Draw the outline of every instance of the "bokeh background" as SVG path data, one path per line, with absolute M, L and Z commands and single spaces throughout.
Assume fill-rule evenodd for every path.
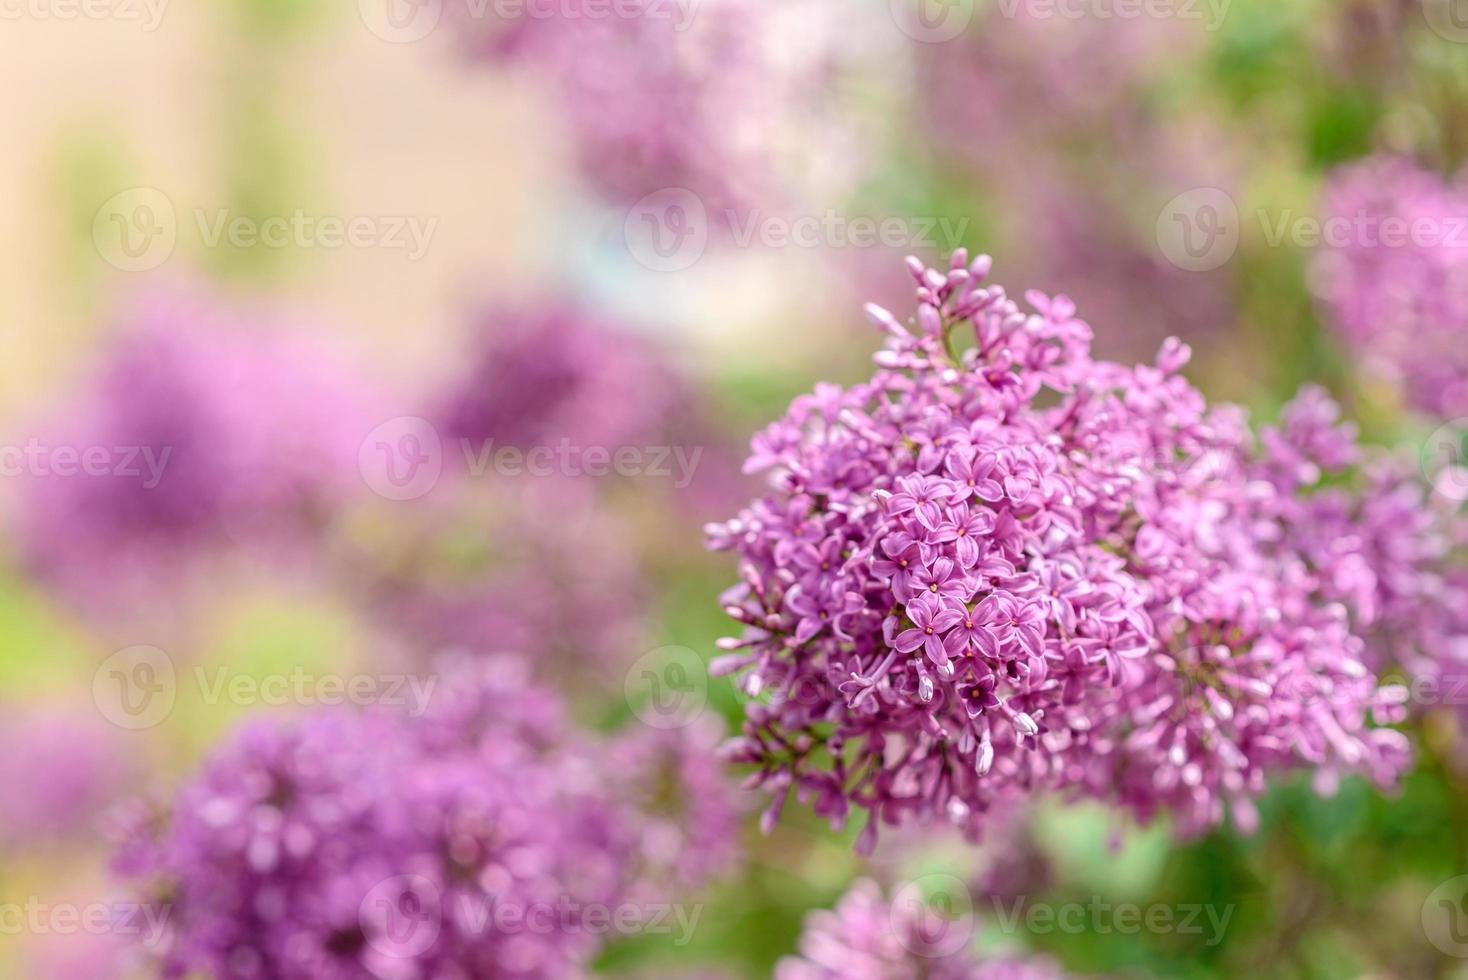
M 669 3 L 681 29 L 644 31 L 611 17 L 515 15 L 457 0 L 314 0 L 18 0 L 0 5 L 0 330 L 0 444 L 6 448 L 0 602 L 0 903 L 9 908 L 111 901 L 109 813 L 125 799 L 173 788 L 245 716 L 313 710 L 298 693 L 262 694 L 268 678 L 397 677 L 445 649 L 527 650 L 586 727 L 609 732 L 647 724 L 663 694 L 692 699 L 699 721 L 736 727 L 745 697 L 701 668 L 729 628 L 717 601 L 734 563 L 704 550 L 702 524 L 731 516 L 756 486 L 739 471 L 749 436 L 815 382 L 862 378 L 877 339 L 860 310 L 870 300 L 905 313 L 911 290 L 903 255 L 935 260 L 958 246 L 993 254 L 999 282 L 1073 296 L 1107 356 L 1146 360 L 1169 334 L 1195 347 L 1190 376 L 1210 397 L 1239 401 L 1265 421 L 1308 379 L 1330 388 L 1371 441 L 1416 450 L 1468 404 L 1449 380 L 1431 400 L 1391 349 L 1354 326 L 1364 305 L 1423 287 L 1404 274 L 1349 267 L 1349 244 L 1320 240 L 1319 223 L 1384 201 L 1467 216 L 1456 175 L 1468 148 L 1468 16 L 1450 0 L 1179 0 L 1165 3 L 938 0 Z M 912 835 L 870 861 L 797 807 L 767 836 L 757 829 L 760 800 L 743 801 L 735 835 L 744 855 L 693 893 L 704 915 L 686 946 L 644 936 L 609 944 L 596 963 L 608 974 L 763 977 L 794 947 L 807 911 L 830 906 L 859 874 L 894 882 L 933 870 L 963 875 L 982 896 L 1230 909 L 1222 936 L 1165 929 L 1068 931 L 1008 925 L 985 898 L 979 943 L 1052 954 L 1077 973 L 1148 976 L 1417 977 L 1465 975 L 1466 935 L 1443 947 L 1427 896 L 1468 870 L 1468 774 L 1450 719 L 1423 722 L 1423 759 L 1395 799 L 1350 781 L 1324 801 L 1303 781 L 1271 792 L 1254 836 L 1224 829 L 1189 844 L 1094 808 L 1042 805 L 977 849 L 935 833 Z M 5 924 L 0 931 L 0 973 L 23 977 L 127 976 L 112 935 Z M 637 449 L 625 473 L 530 475 L 463 454 L 462 446 L 554 446 Z M 1415 329 L 1429 360 L 1462 362 L 1468 289 L 1449 246 L 1428 248 L 1453 286 Z M 126 450 L 173 446 L 158 483 L 127 473 Z M 67 475 L 56 447 L 101 447 L 103 475 Z M 166 699 L 129 702 L 167 677 Z

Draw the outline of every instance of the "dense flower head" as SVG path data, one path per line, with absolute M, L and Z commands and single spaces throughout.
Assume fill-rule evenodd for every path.
M 822 384 L 755 439 L 749 468 L 771 471 L 771 491 L 732 521 L 710 527 L 711 546 L 739 552 L 742 582 L 726 596 L 726 609 L 747 628 L 714 669 L 743 672 L 751 703 L 743 736 L 728 746 L 730 758 L 760 767 L 752 778 L 775 792 L 771 821 L 792 789 L 837 824 L 856 806 L 872 811 L 859 846 L 873 848 L 879 825 L 942 817 L 976 836 L 990 807 L 1043 788 L 1110 800 L 1145 818 L 1169 812 L 1183 834 L 1217 825 L 1229 803 L 1245 828 L 1270 774 L 1311 769 L 1327 783 L 1338 772 L 1362 772 L 1388 785 L 1406 762 L 1405 739 L 1369 723 L 1396 719 L 1394 691 L 1379 692 L 1343 606 L 1324 596 L 1311 566 L 1289 547 L 1280 525 L 1279 489 L 1251 475 L 1256 448 L 1240 410 L 1210 406 L 1179 373 L 1189 352 L 1175 341 L 1164 344 L 1155 364 L 1130 367 L 1091 358 L 1091 331 L 1066 298 L 1028 293 L 1029 314 L 985 280 L 990 260 L 958 254 L 946 271 L 909 263 L 919 291 L 915 333 L 878 307 L 867 312 L 889 337 L 871 380 L 846 388 Z
M 1045 958 L 981 958 L 951 947 L 941 931 L 955 928 L 955 922 L 940 918 L 917 902 L 889 902 L 875 883 L 865 879 L 855 882 L 833 910 L 812 912 L 800 944 L 800 956 L 782 959 L 775 970 L 775 980 L 1063 980 L 1066 974 Z M 957 921 L 972 926 L 971 919 Z
M 898 39 L 885 22 L 855 10 L 807 0 L 775 5 L 736 0 L 630 0 L 610 15 L 594 3 L 528 3 L 515 19 L 460 17 L 460 26 L 475 57 L 544 79 L 565 115 L 578 168 L 592 185 L 616 202 L 629 203 L 654 192 L 677 187 L 694 193 L 714 217 L 731 208 L 780 207 L 807 188 L 851 187 L 865 167 L 878 114 L 864 110 L 853 89 L 874 66 L 888 67 Z M 864 99 L 886 94 L 881 90 L 861 93 Z
M 116 867 L 147 899 L 169 909 L 169 936 L 157 949 L 167 976 L 368 978 L 441 976 L 558 977 L 575 974 L 597 950 L 606 932 L 578 924 L 586 910 L 669 893 L 668 879 L 686 856 L 664 840 L 646 841 L 636 793 L 624 792 L 620 773 L 609 766 L 621 750 L 590 739 L 569 727 L 554 696 L 528 682 L 522 662 L 509 658 L 444 661 L 425 712 L 324 710 L 290 721 L 261 721 L 244 727 L 212 756 L 198 777 L 158 814 L 141 807 L 130 817 Z M 687 789 L 674 779 L 669 793 Z
M 180 586 L 202 558 L 238 553 L 296 555 L 317 536 L 332 508 L 363 485 L 356 466 L 359 444 L 375 422 L 371 388 L 336 353 L 273 322 L 180 294 L 148 297 L 128 314 L 76 396 L 31 432 L 40 447 L 103 455 L 90 469 L 52 465 L 31 471 L 21 487 L 17 527 L 26 559 L 44 581 L 90 611 L 123 607 L 150 589 Z
M 1468 413 L 1468 352 L 1462 343 L 1463 324 L 1468 321 L 1468 193 L 1461 178 L 1448 181 L 1401 158 L 1379 158 L 1343 167 L 1332 176 L 1324 196 L 1322 221 L 1324 246 L 1314 268 L 1315 289 L 1324 306 L 1326 318 L 1370 372 L 1394 385 L 1407 405 L 1429 415 L 1450 418 Z
M 671 361 L 658 353 L 649 339 L 607 318 L 565 303 L 541 309 L 494 310 L 480 316 L 467 367 L 441 400 L 437 415 L 445 437 L 478 450 L 490 439 L 493 447 L 554 447 L 564 439 L 577 453 L 593 448 L 641 447 L 665 442 L 692 413 L 690 388 Z
M 1364 639 L 1364 662 L 1377 673 L 1395 672 L 1410 683 L 1413 707 L 1462 706 L 1468 687 L 1468 560 L 1468 515 L 1448 495 L 1431 493 L 1418 472 L 1418 461 L 1385 452 L 1371 452 L 1356 444 L 1354 429 L 1340 421 L 1338 407 L 1319 389 L 1307 388 L 1285 410 L 1280 426 L 1266 431 L 1259 475 L 1282 489 L 1280 522 L 1291 544 L 1316 571 L 1322 593 L 1349 609 L 1354 630 Z

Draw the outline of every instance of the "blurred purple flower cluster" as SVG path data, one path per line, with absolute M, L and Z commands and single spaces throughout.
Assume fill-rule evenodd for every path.
M 1415 469 L 1416 461 L 1359 447 L 1354 426 L 1341 421 L 1339 409 L 1321 389 L 1308 388 L 1286 408 L 1280 427 L 1263 432 L 1268 451 L 1266 477 L 1285 492 L 1277 520 L 1289 544 L 1318 575 L 1321 593 L 1349 610 L 1354 630 L 1364 639 L 1364 663 L 1377 674 L 1398 671 L 1410 685 L 1411 706 L 1420 709 L 1445 704 L 1462 709 L 1468 701 L 1468 566 L 1461 557 L 1468 546 L 1468 518 L 1455 501 L 1429 492 Z
M 16 523 L 24 559 L 38 578 L 87 612 L 114 616 L 164 594 L 176 603 L 202 565 L 242 553 L 288 563 L 309 562 L 333 512 L 362 488 L 356 453 L 378 407 L 372 387 L 331 351 L 280 325 L 181 294 L 156 294 L 130 313 L 78 395 L 36 428 L 55 465 L 64 450 L 97 457 L 98 466 L 64 473 L 58 465 L 26 474 Z
M 1226 274 L 1178 269 L 1159 251 L 1153 219 L 1172 195 L 1199 187 L 1230 187 L 1237 179 L 1236 155 L 1218 121 L 1202 113 L 1181 113 L 1156 92 L 1206 44 L 1201 24 L 1185 18 L 1056 17 L 1042 5 L 1019 3 L 1010 9 L 991 8 L 963 35 L 948 43 L 922 45 L 916 69 L 922 98 L 918 105 L 925 144 L 961 168 L 967 182 L 986 192 L 988 212 L 1003 228 L 1007 266 L 1019 280 L 1047 290 L 1061 285 L 1106 333 L 1096 343 L 1111 356 L 1141 356 L 1172 335 L 1195 342 L 1227 330 L 1234 314 Z
M 737 0 L 632 0 L 609 12 L 602 4 L 573 2 L 527 3 L 514 19 L 460 16 L 465 42 L 475 58 L 525 73 L 557 97 L 581 174 L 613 202 L 625 204 L 657 191 L 678 188 L 692 192 L 712 215 L 735 209 L 784 208 L 810 188 L 850 188 L 869 164 L 872 130 L 879 116 L 855 97 L 864 71 L 896 51 L 897 36 L 881 20 L 815 0 L 769 5 Z
M 1287 542 L 1285 513 L 1293 486 L 1257 478 L 1276 453 L 1257 449 L 1239 410 L 1210 406 L 1179 373 L 1189 351 L 1170 341 L 1152 366 L 1128 367 L 1091 358 L 1091 331 L 1068 300 L 1029 293 L 1030 314 L 985 280 L 990 260 L 958 256 L 941 272 L 910 260 L 919 300 L 915 334 L 879 307 L 868 314 L 889 335 L 871 380 L 848 389 L 822 385 L 756 438 L 749 468 L 772 471 L 770 494 L 710 533 L 713 547 L 739 552 L 742 582 L 725 597 L 727 610 L 747 628 L 714 670 L 740 672 L 751 696 L 744 736 L 728 746 L 731 759 L 760 767 L 754 779 L 775 793 L 766 827 L 792 790 L 838 825 L 855 805 L 872 812 L 858 847 L 870 852 L 880 826 L 943 818 L 975 837 L 990 807 L 1043 789 L 1110 800 L 1145 818 L 1170 812 L 1180 833 L 1197 834 L 1221 822 L 1227 803 L 1246 830 L 1269 776 L 1306 768 L 1328 786 L 1338 772 L 1362 772 L 1388 787 L 1409 761 L 1406 738 L 1370 723 L 1399 720 L 1400 692 L 1379 688 L 1345 610 L 1322 587 L 1334 573 L 1313 567 Z
M 696 404 L 686 380 L 654 348 L 649 340 L 603 317 L 567 304 L 535 310 L 497 310 L 482 315 L 464 373 L 450 384 L 436 416 L 442 422 L 443 436 L 477 445 L 492 439 L 494 446 L 551 447 L 566 439 L 577 449 L 661 445 L 676 437 L 679 425 L 691 418 Z
M 1435 417 L 1451 418 L 1468 413 L 1468 352 L 1461 340 L 1468 318 L 1468 190 L 1460 180 L 1448 181 L 1402 158 L 1377 158 L 1343 167 L 1333 175 L 1324 196 L 1322 221 L 1325 245 L 1313 269 L 1316 293 L 1324 304 L 1327 321 L 1355 352 L 1370 372 L 1393 384 L 1408 407 Z
M 1045 958 L 979 958 L 956 946 L 954 939 L 968 938 L 959 931 L 973 924 L 971 915 L 949 918 L 939 910 L 927 908 L 921 901 L 889 902 L 875 883 L 865 879 L 856 881 L 832 911 L 817 911 L 810 915 L 800 945 L 801 956 L 783 959 L 776 968 L 775 980 L 1064 980 L 1066 974 Z
M 59 704 L 7 704 L 0 713 L 0 784 L 7 788 L 0 800 L 0 849 L 34 849 L 43 842 L 60 841 L 96 828 L 90 825 L 101 810 L 130 790 L 137 765 L 117 740 L 115 730 L 94 713 Z
M 167 910 L 170 933 L 157 949 L 166 976 L 275 977 L 565 976 L 581 968 L 606 939 L 610 925 L 587 917 L 674 900 L 673 881 L 696 886 L 731 854 L 729 799 L 719 784 L 707 733 L 637 732 L 626 742 L 599 743 L 570 727 L 554 694 L 533 685 L 522 662 L 509 657 L 443 660 L 435 693 L 423 714 L 323 711 L 292 721 L 251 723 L 217 750 L 199 777 L 158 813 L 140 805 L 127 816 L 118 868 L 144 898 Z M 656 797 L 617 762 L 659 757 Z M 670 802 L 688 808 L 686 818 L 671 819 Z M 704 846 L 710 833 L 723 837 L 713 849 Z M 682 744 L 652 744 L 677 737 Z

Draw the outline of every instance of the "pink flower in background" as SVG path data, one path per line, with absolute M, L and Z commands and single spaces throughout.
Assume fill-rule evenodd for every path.
M 1468 544 L 1468 516 L 1455 501 L 1430 493 L 1420 477 L 1417 460 L 1380 452 L 1372 454 L 1357 446 L 1354 428 L 1340 421 L 1338 408 L 1321 390 L 1304 390 L 1285 410 L 1280 427 L 1265 432 L 1267 449 L 1262 476 L 1290 491 L 1281 501 L 1280 522 L 1292 546 L 1316 569 L 1322 593 L 1349 610 L 1355 630 L 1365 640 L 1364 660 L 1374 671 L 1401 673 L 1415 694 L 1409 705 L 1418 711 L 1446 704 L 1464 715 L 1468 696 L 1468 564 L 1462 560 Z
M 93 823 L 106 806 L 130 790 L 136 767 L 124 749 L 118 730 L 107 723 L 88 701 L 84 711 L 41 702 L 7 705 L 0 710 L 0 784 L 6 788 L 0 796 L 0 847 L 9 850 L 38 850 L 51 842 L 74 848 L 101 829 Z
M 1360 772 L 1389 785 L 1408 761 L 1405 738 L 1369 723 L 1398 719 L 1396 691 L 1378 689 L 1344 609 L 1324 594 L 1319 576 L 1286 541 L 1282 499 L 1291 490 L 1254 480 L 1249 461 L 1256 451 L 1238 410 L 1209 406 L 1178 372 L 1189 351 L 1171 341 L 1152 364 L 1132 368 L 1091 358 L 1091 332 L 1068 300 L 1032 293 L 1027 314 L 986 278 L 987 256 L 969 264 L 961 253 L 946 272 L 909 264 L 919 289 L 915 333 L 878 307 L 868 314 L 889 336 L 871 380 L 844 390 L 824 385 L 755 439 L 750 468 L 770 471 L 770 492 L 735 519 L 709 528 L 713 548 L 738 552 L 742 582 L 725 596 L 726 610 L 747 628 L 713 669 L 741 673 L 752 695 L 744 735 L 726 748 L 731 759 L 760 766 L 753 779 L 776 794 L 767 824 L 792 790 L 839 826 L 853 806 L 871 811 L 859 848 L 874 848 L 879 825 L 946 819 L 974 837 L 991 807 L 1046 789 L 1112 801 L 1145 818 L 1169 813 L 1185 835 L 1219 824 L 1229 803 L 1246 830 L 1269 776 L 1305 768 L 1327 785 L 1341 772 Z M 977 512 L 989 529 L 972 557 L 947 529 Z M 814 574 L 793 556 L 833 545 L 844 560 Z M 830 613 L 811 630 L 805 600 Z
M 1407 406 L 1432 416 L 1451 418 L 1468 413 L 1468 350 L 1462 342 L 1468 318 L 1468 191 L 1459 178 L 1448 182 L 1404 159 L 1379 158 L 1343 167 L 1333 174 L 1323 196 L 1323 245 L 1313 270 L 1315 291 L 1323 304 L 1326 323 L 1338 332 L 1369 372 L 1393 384 Z
M 1200 272 L 1174 267 L 1158 246 L 1155 222 L 1170 197 L 1201 187 L 1232 187 L 1237 180 L 1236 152 L 1215 120 L 1157 97 L 1172 76 L 1199 56 L 1208 39 L 1201 23 L 1190 18 L 1045 16 L 1038 5 L 1020 2 L 1009 11 L 991 8 L 963 35 L 947 43 L 919 45 L 920 116 L 925 137 L 944 165 L 961 167 L 966 189 L 978 192 L 1016 278 L 1042 290 L 1064 289 L 1103 329 L 1096 340 L 1098 350 L 1113 357 L 1145 357 L 1170 335 L 1195 343 L 1227 330 L 1234 317 L 1227 268 Z
M 678 187 L 693 192 L 713 217 L 731 208 L 781 209 L 806 192 L 850 188 L 869 165 L 871 139 L 881 115 L 870 109 L 867 72 L 883 69 L 884 89 L 891 87 L 899 37 L 883 16 L 806 0 L 774 5 L 735 0 L 668 3 L 638 0 L 612 12 L 583 10 L 576 4 L 526 4 L 524 14 L 508 20 L 460 13 L 465 40 L 476 57 L 521 73 L 550 91 L 569 131 L 577 166 L 587 181 L 616 203 L 630 203 L 656 191 Z
M 650 339 L 597 314 L 566 305 L 537 309 L 487 311 L 478 318 L 467 356 L 467 368 L 452 381 L 436 412 L 445 437 L 475 450 L 512 446 L 524 450 L 540 447 L 554 448 L 564 439 L 577 451 L 599 446 L 613 453 L 620 448 L 665 445 L 690 421 L 694 408 L 689 382 Z
M 502 659 L 443 661 L 431 678 L 436 684 L 422 715 L 326 709 L 294 721 L 250 723 L 217 750 L 198 777 L 159 815 L 137 815 L 116 863 L 144 896 L 171 905 L 169 942 L 159 948 L 165 975 L 320 977 L 440 976 L 557 977 L 579 974 L 609 934 L 607 923 L 579 917 L 595 907 L 674 897 L 666 864 L 683 871 L 682 854 L 643 839 L 653 825 L 640 816 L 638 794 L 627 792 L 618 749 L 591 740 L 567 725 L 555 696 L 531 684 L 521 661 Z M 668 791 L 691 792 L 680 769 Z M 703 778 L 698 793 L 717 789 Z
M 356 464 L 360 442 L 378 419 L 369 388 L 331 350 L 279 325 L 184 297 L 156 295 L 123 318 L 97 364 L 79 385 L 75 396 L 25 435 L 51 450 L 42 457 L 47 465 L 22 480 L 15 523 L 25 563 L 44 583 L 88 611 L 116 614 L 166 592 L 174 603 L 202 563 L 230 555 L 296 558 L 307 555 L 333 510 L 364 486 Z M 90 471 L 74 463 L 62 470 L 61 446 L 97 457 Z
M 899 901 L 889 901 L 874 882 L 865 879 L 856 881 L 832 911 L 816 911 L 809 916 L 800 944 L 800 956 L 782 959 L 775 970 L 775 980 L 1063 980 L 1067 975 L 1048 958 L 981 957 L 970 952 L 965 934 L 974 930 L 973 910 L 929 908 L 905 888 Z

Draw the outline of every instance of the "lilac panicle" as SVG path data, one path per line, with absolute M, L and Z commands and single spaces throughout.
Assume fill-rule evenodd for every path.
M 458 976 L 553 978 L 580 974 L 606 934 L 578 923 L 588 906 L 670 898 L 672 871 L 708 868 L 685 850 L 704 830 L 694 827 L 670 842 L 666 825 L 649 841 L 641 794 L 623 785 L 628 775 L 615 767 L 626 749 L 593 741 L 568 726 L 556 697 L 532 684 L 518 658 L 462 658 L 442 661 L 426 710 L 420 714 L 324 709 L 292 720 L 249 723 L 218 749 L 197 777 L 156 813 L 141 805 L 127 818 L 115 868 L 145 899 L 168 907 L 169 935 L 156 951 L 164 976 L 339 978 Z M 686 744 L 684 764 L 665 774 L 665 794 L 724 793 L 705 740 Z M 695 817 L 715 812 L 719 804 L 710 798 L 691 805 Z
M 1449 182 L 1401 158 L 1378 158 L 1342 167 L 1332 175 L 1325 193 L 1323 226 L 1329 230 L 1313 270 L 1316 292 L 1324 307 L 1325 317 L 1369 371 L 1392 384 L 1409 407 L 1434 417 L 1451 418 L 1468 414 L 1468 350 L 1462 342 L 1464 324 L 1468 322 L 1468 193 L 1463 176 Z
M 924 920 L 932 913 L 888 901 L 874 882 L 865 879 L 856 881 L 832 911 L 812 912 L 800 942 L 800 956 L 783 958 L 775 969 L 775 980 L 1064 980 L 1066 974 L 1046 958 L 979 958 L 962 949 L 933 948 L 932 924 Z
M 475 448 L 490 439 L 495 447 L 554 447 L 564 438 L 577 450 L 663 444 L 691 411 L 692 396 L 685 381 L 646 338 L 601 316 L 567 305 L 555 305 L 539 310 L 500 310 L 483 314 L 468 369 L 445 396 L 437 415 L 446 438 L 468 441 Z
M 714 669 L 740 673 L 751 702 L 743 734 L 725 749 L 730 758 L 757 767 L 752 780 L 775 793 L 770 820 L 792 791 L 838 825 L 854 806 L 871 812 L 858 847 L 873 848 L 880 825 L 943 819 L 976 836 L 990 807 L 1042 789 L 1109 800 L 1145 819 L 1167 812 L 1185 835 L 1217 825 L 1229 804 L 1245 829 L 1270 775 L 1309 769 L 1327 783 L 1339 773 L 1359 771 L 1388 786 L 1406 763 L 1405 739 L 1371 721 L 1393 719 L 1392 692 L 1379 692 L 1343 606 L 1324 597 L 1310 565 L 1287 546 L 1279 514 L 1283 490 L 1253 478 L 1254 442 L 1237 408 L 1213 407 L 1179 374 L 1189 350 L 1168 341 L 1153 364 L 1129 367 L 1091 357 L 1091 331 L 1066 298 L 1029 293 L 1026 313 L 997 286 L 984 284 L 990 260 L 958 254 L 946 270 L 909 260 L 919 307 L 910 325 L 873 306 L 867 314 L 888 337 L 870 380 L 845 389 L 821 384 L 754 440 L 749 469 L 770 471 L 770 491 L 730 522 L 709 527 L 711 547 L 739 554 L 741 582 L 725 596 L 725 608 L 745 629 Z
M 1396 673 L 1409 683 L 1412 696 L 1406 707 L 1422 709 L 1444 704 L 1462 709 L 1468 685 L 1468 561 L 1468 514 L 1449 495 L 1432 493 L 1421 477 L 1418 459 L 1358 448 L 1353 429 L 1339 420 L 1339 408 L 1319 389 L 1307 388 L 1286 408 L 1280 426 L 1265 432 L 1266 452 L 1258 475 L 1282 488 L 1280 522 L 1294 547 L 1315 570 L 1323 594 L 1349 610 L 1353 629 L 1363 638 L 1365 664 L 1377 673 Z
M 85 610 L 108 614 L 165 590 L 174 597 L 202 561 L 234 554 L 297 558 L 315 540 L 331 511 L 362 486 L 356 455 L 364 435 L 377 422 L 371 388 L 336 353 L 274 323 L 187 296 L 157 294 L 132 309 L 77 395 L 31 433 L 45 446 L 107 452 L 106 464 L 91 471 L 29 473 L 21 488 L 17 526 L 25 559 L 41 580 Z

